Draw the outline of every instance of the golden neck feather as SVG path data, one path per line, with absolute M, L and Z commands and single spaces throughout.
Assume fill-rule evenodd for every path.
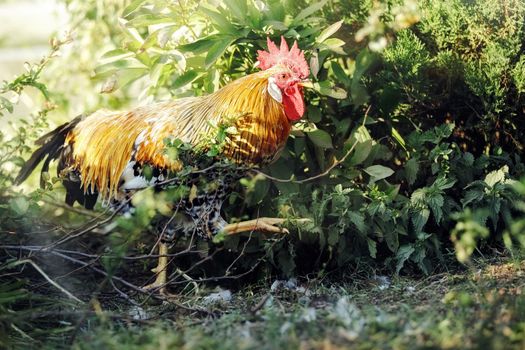
M 238 132 L 230 135 L 223 154 L 237 162 L 252 165 L 270 161 L 284 145 L 291 129 L 291 123 L 285 115 L 282 104 L 274 100 L 267 91 L 268 77 L 274 73 L 273 69 L 252 74 L 232 82 L 216 92 L 206 96 L 194 98 L 185 98 L 138 108 L 128 112 L 119 112 L 99 111 L 83 119 L 67 137 L 66 143 L 73 146 L 71 166 L 80 171 L 84 190 L 98 190 L 104 197 L 116 195 L 121 174 L 129 161 L 133 158 L 138 162 L 160 168 L 166 168 L 176 171 L 182 164 L 172 161 L 164 152 L 164 139 L 169 138 L 179 139 L 197 146 L 202 142 L 204 136 L 213 132 L 213 125 L 224 123 L 235 126 Z

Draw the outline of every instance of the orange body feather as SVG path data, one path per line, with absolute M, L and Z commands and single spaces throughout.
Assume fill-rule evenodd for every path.
M 83 191 L 96 190 L 105 198 L 117 196 L 120 178 L 126 166 L 133 156 L 137 162 L 159 168 L 175 171 L 181 168 L 181 164 L 168 158 L 164 151 L 166 138 L 178 139 L 196 146 L 213 130 L 213 126 L 225 121 L 236 128 L 237 132 L 230 135 L 230 140 L 224 150 L 225 156 L 239 163 L 256 164 L 268 161 L 283 147 L 290 132 L 291 123 L 285 114 L 282 104 L 273 99 L 268 92 L 268 77 L 280 70 L 287 70 L 282 66 L 277 66 L 270 69 L 249 75 L 237 80 L 208 96 L 187 98 L 161 103 L 135 109 L 125 113 L 102 110 L 85 117 L 67 136 L 64 142 L 72 147 L 70 168 L 80 171 Z

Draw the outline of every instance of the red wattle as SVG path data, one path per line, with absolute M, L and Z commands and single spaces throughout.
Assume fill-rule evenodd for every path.
M 299 86 L 295 85 L 285 89 L 283 96 L 283 101 L 282 101 L 287 118 L 292 121 L 296 121 L 300 119 L 304 115 L 305 111 L 305 107 L 302 90 Z

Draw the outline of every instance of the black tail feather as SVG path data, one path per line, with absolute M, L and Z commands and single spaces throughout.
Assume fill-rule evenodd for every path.
M 36 150 L 22 168 L 15 180 L 15 184 L 20 184 L 25 181 L 38 165 L 45 158 L 44 164 L 42 169 L 42 173 L 47 172 L 49 168 L 49 163 L 53 160 L 59 157 L 64 145 L 67 134 L 76 126 L 81 119 L 81 115 L 71 121 L 62 125 L 38 139 L 35 144 L 42 146 Z M 42 176 L 41 177 L 41 185 L 43 188 L 44 182 Z

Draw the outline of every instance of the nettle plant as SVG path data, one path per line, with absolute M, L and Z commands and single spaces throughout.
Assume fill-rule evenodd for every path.
M 470 107 L 479 105 L 479 95 L 466 67 L 475 65 L 479 56 L 461 46 L 446 42 L 441 21 L 440 13 L 468 11 L 460 0 L 449 0 L 456 5 L 447 8 L 422 2 L 419 9 L 411 1 L 388 1 L 380 3 L 335 1 L 180 1 L 176 2 L 135 0 L 125 6 L 117 28 L 108 29 L 109 41 L 118 47 L 103 54 L 93 77 L 110 102 L 120 107 L 122 95 L 139 102 L 199 95 L 212 92 L 230 81 L 255 71 L 256 51 L 265 47 L 266 38 L 296 40 L 305 49 L 312 74 L 313 88 L 306 91 L 307 117 L 296 125 L 279 160 L 241 180 L 225 206 L 226 218 L 232 220 L 260 216 L 305 217 L 313 219 L 311 223 L 297 227 L 288 237 L 268 239 L 239 236 L 214 242 L 233 252 L 244 251 L 242 266 L 249 267 L 263 255 L 267 265 L 287 274 L 352 265 L 358 261 L 377 262 L 396 272 L 407 266 L 414 266 L 426 273 L 431 272 L 447 247 L 456 247 L 461 260 L 465 261 L 478 245 L 502 237 L 506 243 L 523 242 L 514 220 L 519 213 L 510 183 L 486 178 L 492 171 L 503 171 L 505 180 L 522 176 L 524 167 L 518 154 L 511 154 L 507 142 L 494 146 L 487 131 L 497 110 L 473 111 Z M 117 233 L 111 236 L 114 250 L 123 255 L 130 247 L 151 244 L 152 239 L 143 235 L 156 213 L 165 209 L 163 201 L 175 201 L 183 195 L 191 194 L 192 188 L 182 186 L 155 198 L 152 191 L 143 194 L 135 217 L 118 219 Z M 227 127 L 213 140 L 202 156 L 212 161 L 227 136 Z M 512 134 L 513 119 L 498 130 L 509 140 L 519 140 L 520 128 Z M 167 154 L 175 156 L 185 153 L 184 144 L 166 143 Z M 88 20 L 94 25 L 105 17 L 87 4 Z M 521 60 L 511 70 L 518 92 Z M 483 142 L 472 142 L 472 130 L 482 130 Z M 476 31 L 454 32 L 456 36 L 474 35 Z M 476 24 L 488 20 L 479 15 Z M 512 27 L 512 17 L 503 24 Z M 489 97 L 481 105 L 491 106 Z

